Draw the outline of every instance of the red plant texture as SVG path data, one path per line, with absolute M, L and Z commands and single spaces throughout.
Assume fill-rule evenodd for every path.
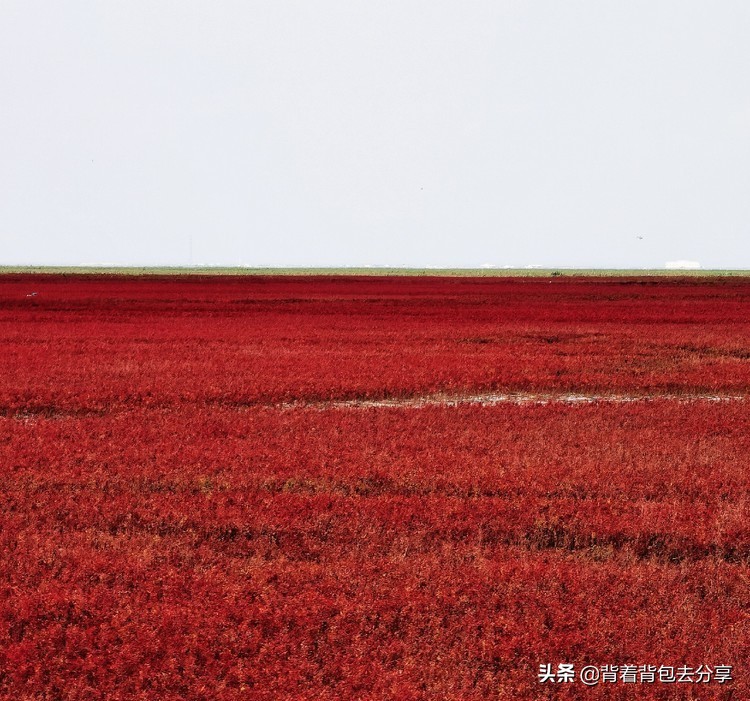
M 750 280 L 740 278 L 600 278 L 158 277 L 2 275 L 0 284 L 0 699 L 227 700 L 731 699 L 750 700 Z M 585 667 L 610 670 L 615 680 L 581 681 Z

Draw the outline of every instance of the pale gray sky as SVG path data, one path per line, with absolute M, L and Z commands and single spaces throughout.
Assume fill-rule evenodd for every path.
M 502 266 L 663 267 L 667 260 L 694 260 L 706 267 L 750 267 L 750 4 L 744 0 L 596 0 L 454 1 L 424 0 L 102 1 L 0 0 L 0 264 L 112 264 Z

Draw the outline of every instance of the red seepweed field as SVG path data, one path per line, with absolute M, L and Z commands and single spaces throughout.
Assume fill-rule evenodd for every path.
M 750 699 L 750 280 L 745 278 L 604 278 L 152 277 L 13 275 L 0 275 L 0 699 L 276 700 L 421 699 Z

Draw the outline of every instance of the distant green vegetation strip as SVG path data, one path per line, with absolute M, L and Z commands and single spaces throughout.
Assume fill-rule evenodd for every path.
M 95 274 L 143 276 L 150 275 L 270 275 L 283 276 L 302 275 L 306 276 L 325 275 L 408 276 L 503 277 L 598 276 L 750 276 L 750 270 L 656 269 L 593 269 L 551 268 L 401 268 L 373 267 L 357 268 L 353 267 L 323 268 L 284 268 L 264 267 L 256 268 L 234 267 L 104 267 L 82 266 L 78 267 L 46 266 L 0 266 L 0 274 L 36 273 L 41 274 L 74 274 L 91 275 Z

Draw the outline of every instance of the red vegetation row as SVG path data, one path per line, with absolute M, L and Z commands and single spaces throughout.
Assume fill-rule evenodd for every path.
M 431 280 L 103 279 L 0 277 L 0 343 L 6 368 L 0 379 L 0 690 L 1 699 L 377 699 L 750 698 L 746 661 L 750 656 L 750 418 L 746 401 L 721 402 L 658 400 L 619 404 L 315 409 L 254 406 L 279 400 L 510 389 L 621 392 L 747 392 L 748 282 Z M 601 691 L 576 683 L 560 688 L 537 681 L 540 663 L 733 666 L 734 681 L 724 685 L 616 685 Z
M 0 411 L 11 413 L 20 409 L 109 410 L 114 406 L 225 403 L 265 403 L 296 399 L 404 396 L 441 391 L 456 393 L 490 390 L 586 390 L 617 393 L 637 389 L 659 392 L 746 392 L 750 386 L 750 283 L 735 279 L 658 280 L 648 279 L 606 280 L 586 278 L 521 279 L 351 278 L 174 278 L 158 279 L 7 276 L 0 279 Z

